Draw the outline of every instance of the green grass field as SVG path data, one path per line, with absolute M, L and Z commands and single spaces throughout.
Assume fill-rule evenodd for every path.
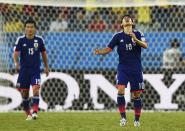
M 119 124 L 119 118 L 120 118 L 118 113 L 110 112 L 70 112 L 54 113 L 50 113 L 46 112 L 48 113 L 39 113 L 39 118 L 36 120 L 27 121 L 26 122 L 24 113 L 0 113 L 0 131 L 185 131 L 185 112 L 166 112 L 162 113 L 160 112 L 148 113 L 144 112 L 142 115 L 141 120 L 141 125 L 138 129 L 133 126 L 133 113 L 127 113 L 128 126 L 124 127 L 120 127 Z

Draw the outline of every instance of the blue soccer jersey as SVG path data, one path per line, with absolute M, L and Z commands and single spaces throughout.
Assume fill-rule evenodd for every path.
M 119 66 L 127 70 L 140 71 L 142 70 L 141 59 L 141 47 L 134 42 L 131 37 L 123 32 L 118 32 L 120 33 L 115 34 L 112 39 L 108 45 L 109 48 L 114 49 L 115 46 L 117 46 L 117 50 L 119 57 Z M 144 34 L 136 30 L 133 31 L 133 32 L 139 40 L 145 41 Z
M 18 78 L 17 83 L 17 88 L 20 89 L 29 89 L 30 85 L 40 85 L 40 63 L 41 65 L 40 54 L 41 52 L 46 51 L 42 37 L 38 36 L 34 36 L 34 38 L 32 39 L 28 39 L 24 36 L 21 36 L 20 38 L 19 36 L 15 44 L 14 51 L 16 51 L 20 52 L 20 69 Z
M 120 85 L 127 85 L 129 81 L 130 82 L 131 88 L 131 92 L 138 91 L 143 91 L 143 78 L 142 74 L 141 55 L 141 47 L 135 43 L 132 39 L 132 37 L 128 35 L 123 32 L 118 32 L 120 33 L 115 34 L 112 39 L 108 45 L 109 48 L 114 49 L 117 45 L 117 52 L 119 56 L 119 62 L 117 72 L 117 84 Z M 144 41 L 145 41 L 145 37 L 144 36 L 141 32 L 134 30 L 133 32 L 139 40 Z
M 38 36 L 34 36 L 34 38 L 32 39 L 27 39 L 26 36 L 21 36 L 20 38 L 19 36 L 15 44 L 15 49 L 13 50 L 21 52 L 20 53 L 20 67 L 22 68 L 26 68 L 39 69 L 40 67 L 41 62 L 40 59 L 40 52 L 42 52 L 46 50 L 44 44 L 42 37 Z

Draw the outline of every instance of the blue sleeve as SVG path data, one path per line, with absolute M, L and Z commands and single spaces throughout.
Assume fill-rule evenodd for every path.
M 144 34 L 144 32 L 143 34 L 140 30 L 138 33 L 139 33 L 139 38 L 138 39 L 142 41 L 146 41 Z
M 14 46 L 14 51 L 21 51 L 21 42 L 20 38 L 17 38 L 17 39 Z
M 113 50 L 115 46 L 117 46 L 118 41 L 117 43 L 118 38 L 117 40 L 117 35 L 114 35 L 111 41 L 109 42 L 108 47 L 112 49 Z
M 46 50 L 43 39 L 41 37 L 40 44 L 40 52 L 46 51 Z

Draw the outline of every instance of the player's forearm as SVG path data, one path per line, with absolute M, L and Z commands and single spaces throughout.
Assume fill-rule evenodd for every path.
M 145 42 L 137 39 L 135 40 L 136 44 L 137 44 L 142 47 L 145 48 L 149 47 L 147 46 L 149 45 Z
M 95 54 L 103 55 L 106 54 L 110 53 L 112 50 L 112 49 L 107 47 L 107 48 L 96 50 L 95 49 Z
M 42 52 L 42 57 L 45 68 L 49 68 L 48 65 L 48 61 L 46 52 L 44 52 L 46 51 Z
M 13 54 L 13 58 L 15 65 L 18 64 L 19 64 L 18 55 L 19 55 L 18 52 L 14 52 Z

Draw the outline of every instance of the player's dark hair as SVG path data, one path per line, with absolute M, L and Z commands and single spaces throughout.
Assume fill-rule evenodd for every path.
M 127 14 L 123 16 L 121 20 L 122 21 L 125 17 L 129 17 L 132 21 L 133 23 L 132 27 L 134 30 L 135 26 L 134 20 L 132 16 L 128 14 Z M 121 26 L 122 28 L 122 25 Z
M 36 27 L 36 22 L 32 19 L 34 18 L 29 18 L 29 20 L 28 18 L 24 24 L 24 26 L 25 28 L 27 24 L 34 24 L 35 29 Z
M 123 16 L 122 19 L 126 18 L 124 17 L 129 17 L 132 21 L 134 24 L 134 21 L 132 17 L 133 16 L 131 16 L 127 14 Z

